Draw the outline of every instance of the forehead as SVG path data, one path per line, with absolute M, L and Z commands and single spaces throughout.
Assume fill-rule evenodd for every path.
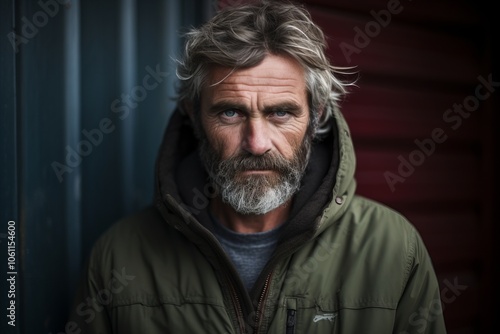
M 259 93 L 278 94 L 286 96 L 295 96 L 302 99 L 306 94 L 306 87 L 304 70 L 298 62 L 289 56 L 273 55 L 267 55 L 259 64 L 253 67 L 233 70 L 234 69 L 222 66 L 213 66 L 209 71 L 206 82 L 203 87 L 203 95 L 210 98 L 225 97 L 237 97 L 242 94 L 249 93 Z

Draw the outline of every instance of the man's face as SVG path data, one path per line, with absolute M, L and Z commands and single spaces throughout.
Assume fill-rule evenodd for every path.
M 213 67 L 202 90 L 199 124 L 201 128 L 201 157 L 214 184 L 221 194 L 223 201 L 230 204 L 236 211 L 246 214 L 264 214 L 287 202 L 300 186 L 300 181 L 308 161 L 310 149 L 310 137 L 307 133 L 309 122 L 309 111 L 304 72 L 301 66 L 292 58 L 273 55 L 268 55 L 260 64 L 252 68 L 236 70 L 231 73 L 231 69 L 224 67 Z

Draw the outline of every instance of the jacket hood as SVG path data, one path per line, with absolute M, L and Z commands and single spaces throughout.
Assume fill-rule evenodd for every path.
M 356 184 L 354 177 L 355 167 L 355 156 L 348 126 L 339 110 L 334 108 L 330 134 L 321 141 L 313 143 L 310 160 L 299 191 L 294 197 L 290 218 L 279 242 L 290 242 L 308 239 L 320 233 L 333 222 L 342 215 L 354 195 Z M 207 210 L 210 200 L 215 194 L 210 184 L 197 152 L 198 142 L 194 134 L 190 119 L 177 108 L 173 113 L 166 129 L 156 162 L 155 183 L 155 204 L 161 210 L 180 217 L 181 219 L 169 219 L 168 223 L 180 230 L 186 230 L 185 226 L 178 225 L 191 222 L 202 225 L 211 231 L 211 221 L 208 217 Z

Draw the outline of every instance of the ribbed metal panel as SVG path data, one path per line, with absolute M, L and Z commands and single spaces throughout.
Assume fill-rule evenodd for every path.
M 59 333 L 72 330 L 66 321 L 83 265 L 93 244 L 100 234 L 117 220 L 151 203 L 153 198 L 154 165 L 161 138 L 174 104 L 172 99 L 175 79 L 173 62 L 182 43 L 180 32 L 205 17 L 208 1 L 140 1 L 132 0 L 94 1 L 43 0 L 39 1 L 3 1 L 0 5 L 1 132 L 2 162 L 1 170 L 0 273 L 2 319 L 0 333 Z M 8 221 L 16 221 L 16 327 L 7 324 L 7 259 Z

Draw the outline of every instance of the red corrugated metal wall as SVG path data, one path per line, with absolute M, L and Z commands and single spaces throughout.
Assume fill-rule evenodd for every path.
M 310 10 L 314 20 L 322 27 L 328 38 L 328 53 L 334 65 L 355 67 L 360 76 L 357 86 L 341 105 L 350 126 L 357 154 L 358 193 L 385 203 L 403 213 L 419 229 L 434 262 L 441 288 L 442 303 L 449 334 L 490 333 L 497 292 L 492 279 L 494 268 L 492 252 L 494 235 L 492 196 L 493 192 L 493 105 L 498 102 L 495 91 L 499 86 L 492 75 L 492 23 L 484 20 L 493 17 L 483 5 L 473 1 L 433 0 L 361 0 L 309 0 L 303 1 Z M 239 0 L 226 0 L 218 3 L 233 3 Z
M 360 77 L 358 85 L 343 103 L 343 112 L 350 125 L 358 159 L 356 176 L 359 183 L 358 192 L 393 207 L 407 216 L 420 232 L 428 248 L 436 268 L 441 288 L 444 311 L 449 333 L 488 333 L 491 316 L 491 268 L 492 225 L 491 212 L 492 173 L 490 141 L 493 134 L 491 123 L 494 88 L 488 48 L 491 41 L 482 16 L 482 9 L 471 2 L 447 0 L 431 1 L 377 0 L 349 1 L 307 0 L 307 4 L 315 21 L 322 27 L 329 39 L 329 55 L 335 65 L 356 66 Z

